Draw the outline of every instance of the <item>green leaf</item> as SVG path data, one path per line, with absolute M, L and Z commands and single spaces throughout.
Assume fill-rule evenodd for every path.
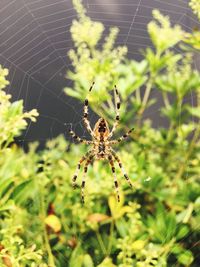
M 176 235 L 176 239 L 179 240 L 183 238 L 189 233 L 190 229 L 187 225 L 181 225 L 178 230 L 177 234 Z
M 196 117 L 200 118 L 200 107 L 195 107 L 187 106 L 187 109 L 191 115 Z
M 158 241 L 165 244 L 166 243 L 167 243 L 175 236 L 176 226 L 176 222 L 175 215 L 172 213 L 167 212 L 162 204 L 163 203 L 158 203 L 157 206 L 156 213 L 155 217 L 151 216 L 148 216 L 147 219 L 147 224 L 149 228 L 149 231 L 152 236 L 153 240 Z
M 193 262 L 194 258 L 192 252 L 188 250 L 184 250 L 180 255 L 179 254 L 177 258 L 179 262 L 180 263 L 184 265 L 184 266 L 188 266 Z
M 83 260 L 83 266 L 86 267 L 94 267 L 93 261 L 90 255 L 89 254 L 85 254 Z
M 68 87 L 66 87 L 65 89 L 64 87 L 64 92 L 68 95 L 75 98 L 79 99 L 83 99 L 82 98 L 79 92 L 74 90 L 75 89 L 72 89 Z
M 196 197 L 198 198 L 196 199 L 194 205 L 194 209 L 198 211 L 199 209 L 200 211 L 200 197 Z
M 15 187 L 15 188 L 12 194 L 11 193 L 11 198 L 13 198 L 17 204 L 22 204 L 26 202 L 28 198 L 30 198 L 34 196 L 36 192 L 35 189 L 34 182 L 33 180 L 29 180 L 22 183 Z
M 9 117 L 15 117 L 17 115 L 21 115 L 23 112 L 23 100 L 19 100 L 14 102 L 13 102 L 10 107 L 9 111 L 7 115 Z
M 102 263 L 97 266 L 98 267 L 116 267 L 116 265 L 112 263 L 112 259 L 107 257 L 102 261 L 104 262 L 100 262 Z
M 10 210 L 14 210 L 15 206 L 15 205 L 14 201 L 10 199 L 10 200 L 7 201 L 4 205 L 0 206 L 0 211 Z
M 118 232 L 120 233 L 118 234 L 122 237 L 125 237 L 127 235 L 128 231 L 127 225 L 125 220 L 123 219 L 125 218 L 120 218 L 122 219 L 119 219 L 116 221 L 115 222 L 116 227 Z
M 15 177 L 2 177 L 0 180 L 0 197 L 2 197 L 5 192 L 6 189 L 12 184 L 14 179 L 13 178 Z
M 69 267 L 82 267 L 83 261 L 82 248 L 79 246 L 77 246 L 73 251 L 71 255 L 69 263 Z
M 147 69 L 148 65 L 148 63 L 146 59 L 141 60 L 143 61 L 138 62 L 134 60 L 133 59 L 130 63 L 130 68 L 133 70 L 134 74 L 140 74 L 140 75 L 145 73 Z
M 167 76 L 166 76 L 162 75 L 164 76 L 157 77 L 155 82 L 157 86 L 157 88 L 163 91 L 168 92 L 173 92 L 173 88 L 169 85 Z
M 174 244 L 172 247 L 171 252 L 176 255 L 180 254 L 183 250 L 183 248 L 178 244 Z

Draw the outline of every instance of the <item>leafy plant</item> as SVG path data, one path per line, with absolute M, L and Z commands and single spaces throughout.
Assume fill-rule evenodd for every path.
M 198 17 L 200 20 L 200 1 L 198 0 L 191 0 L 189 4 L 193 11 Z
M 87 148 L 82 145 L 72 144 L 61 136 L 47 142 L 44 150 L 37 151 L 37 143 L 30 145 L 27 153 L 14 144 L 14 139 L 27 125 L 26 119 L 34 121 L 37 114 L 36 110 L 23 113 L 23 101 L 11 103 L 10 98 L 5 92 L 7 70 L 0 68 L 0 113 L 1 117 L 0 154 L 0 266 L 32 266 L 107 267 L 151 267 L 186 266 L 197 267 L 199 262 L 198 253 L 200 211 L 200 191 L 199 184 L 200 162 L 200 129 L 199 125 L 200 103 L 200 76 L 198 71 L 192 69 L 193 52 L 196 46 L 188 42 L 187 35 L 178 25 L 172 26 L 168 17 L 163 15 L 157 10 L 153 11 L 153 20 L 147 27 L 154 48 L 143 51 L 143 59 L 139 62 L 126 58 L 127 47 L 116 47 L 114 44 L 119 30 L 113 27 L 101 47 L 99 43 L 104 29 L 103 23 L 92 21 L 87 15 L 82 3 L 74 0 L 74 6 L 78 14 L 78 19 L 72 22 L 71 31 L 75 49 L 69 51 L 69 56 L 72 61 L 73 70 L 67 71 L 67 76 L 74 81 L 73 88 L 66 88 L 65 92 L 81 101 L 85 100 L 91 81 L 96 80 L 95 88 L 89 99 L 94 112 L 112 122 L 115 116 L 115 107 L 110 100 L 110 94 L 113 84 L 117 84 L 122 102 L 120 129 L 125 130 L 134 124 L 136 129 L 130 140 L 122 144 L 118 152 L 134 186 L 131 190 L 124 179 L 120 179 L 121 173 L 117 169 L 120 185 L 121 202 L 117 203 L 112 187 L 113 185 L 112 174 L 107 163 L 94 161 L 93 166 L 87 171 L 86 202 L 83 206 L 80 200 L 80 188 L 74 191 L 70 184 L 78 161 Z M 152 91 L 157 91 L 162 98 L 161 115 L 168 123 L 168 127 L 154 128 L 148 116 L 149 107 L 156 104 L 157 99 L 152 98 Z M 191 48 L 178 53 L 173 48 L 187 42 Z M 191 93 L 198 97 L 194 104 L 189 101 Z M 93 35 L 87 34 L 92 31 Z

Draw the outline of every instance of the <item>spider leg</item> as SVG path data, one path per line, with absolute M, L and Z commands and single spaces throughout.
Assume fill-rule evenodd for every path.
M 114 150 L 112 150 L 111 153 L 115 159 L 118 163 L 121 170 L 124 176 L 128 183 L 129 183 L 130 187 L 133 187 L 129 177 L 128 176 L 125 171 L 122 164 L 120 159 Z
M 111 154 L 108 156 L 108 159 L 113 173 L 114 179 L 114 183 L 116 191 L 117 197 L 117 201 L 120 202 L 120 198 L 119 194 L 118 183 L 115 170 L 113 158 Z
M 133 127 L 132 129 L 131 129 L 121 137 L 119 139 L 115 140 L 112 140 L 108 142 L 111 144 L 115 144 L 119 143 L 128 137 L 134 129 Z
M 84 171 L 82 180 L 81 189 L 81 193 L 82 203 L 84 203 L 84 196 L 85 182 L 85 178 L 87 173 L 88 167 L 89 164 L 91 163 L 94 156 L 95 155 L 90 155 L 86 162 L 84 167 Z
M 76 140 L 81 143 L 88 144 L 92 144 L 92 141 L 86 140 L 83 139 L 76 135 L 76 133 L 72 130 L 70 128 L 69 132 L 73 139 Z
M 78 164 L 74 175 L 72 179 L 72 185 L 75 190 L 76 187 L 76 180 L 80 171 L 81 164 L 91 155 L 92 151 L 89 151 L 80 159 Z
M 115 121 L 112 129 L 108 137 L 108 138 L 112 137 L 112 136 L 116 129 L 119 123 L 120 118 L 119 114 L 120 106 L 120 100 L 118 91 L 116 87 L 116 84 L 115 86 L 114 93 L 115 97 L 115 101 L 116 113 Z
M 87 98 L 86 97 L 84 104 L 84 109 L 83 120 L 86 127 L 91 136 L 94 137 L 94 135 L 90 125 L 90 123 L 88 119 L 88 106 L 89 102 Z M 93 82 L 89 90 L 90 93 L 94 85 L 94 82 Z

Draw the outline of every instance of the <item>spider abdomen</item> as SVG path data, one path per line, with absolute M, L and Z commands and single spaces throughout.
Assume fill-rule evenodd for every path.
M 105 154 L 105 146 L 104 142 L 100 142 L 99 144 L 98 151 L 99 153 L 104 152 Z
M 104 141 L 99 141 L 95 142 L 94 147 L 95 154 L 97 159 L 103 159 L 107 158 L 107 156 L 110 152 L 110 145 L 109 147 L 108 142 L 103 140 Z

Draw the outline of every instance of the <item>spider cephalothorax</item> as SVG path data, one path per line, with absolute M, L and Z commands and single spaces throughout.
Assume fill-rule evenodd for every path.
M 116 189 L 117 197 L 118 201 L 120 201 L 117 178 L 115 173 L 114 160 L 117 161 L 120 168 L 124 176 L 130 185 L 131 187 L 132 185 L 129 178 L 125 172 L 123 168 L 122 164 L 119 158 L 115 152 L 112 148 L 112 145 L 119 143 L 123 140 L 129 136 L 133 129 L 130 130 L 125 134 L 117 140 L 110 140 L 119 123 L 120 117 L 119 118 L 120 100 L 119 95 L 115 85 L 115 93 L 116 115 L 115 121 L 111 132 L 107 122 L 104 118 L 100 118 L 96 123 L 93 130 L 90 125 L 88 118 L 88 105 L 89 103 L 88 99 L 85 99 L 83 120 L 86 127 L 92 138 L 92 141 L 82 139 L 79 137 L 71 130 L 70 131 L 71 136 L 78 141 L 82 143 L 89 144 L 93 145 L 91 149 L 81 158 L 77 166 L 76 172 L 73 178 L 73 186 L 76 187 L 76 180 L 82 163 L 85 161 L 84 172 L 82 182 L 82 200 L 84 203 L 85 174 L 86 176 L 88 166 L 92 161 L 94 159 L 105 159 L 109 161 L 113 173 L 114 179 L 114 184 Z M 92 89 L 94 84 L 94 83 L 93 83 L 89 90 L 90 93 Z
M 99 141 L 107 140 L 108 136 L 109 136 L 110 132 L 108 124 L 106 120 L 102 118 L 100 118 L 95 125 L 94 129 L 93 131 L 97 139 L 101 140 Z

